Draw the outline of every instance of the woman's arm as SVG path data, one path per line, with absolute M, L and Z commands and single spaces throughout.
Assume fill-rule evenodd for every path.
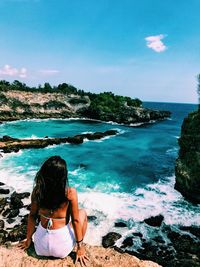
M 31 243 L 33 233 L 35 232 L 36 218 L 37 220 L 38 210 L 38 205 L 35 199 L 34 194 L 34 189 L 33 192 L 31 196 L 31 205 L 30 212 L 28 216 L 27 229 L 27 234 L 25 242 L 24 242 L 21 244 L 20 245 L 21 248 L 25 249 L 29 247 Z
M 83 236 L 82 227 L 79 215 L 78 200 L 77 192 L 75 188 L 71 188 L 70 197 L 71 207 L 71 211 L 72 223 L 76 239 L 77 244 L 76 261 L 76 263 L 79 259 L 80 261 L 81 266 L 86 266 L 86 261 L 84 260 L 88 260 L 88 258 L 85 254 L 85 249 L 83 245 L 82 247 Z
M 81 241 L 83 239 L 82 230 L 81 224 L 79 216 L 78 199 L 77 192 L 75 188 L 71 188 L 70 196 L 71 208 L 72 225 L 73 225 L 75 235 L 76 239 L 76 241 Z

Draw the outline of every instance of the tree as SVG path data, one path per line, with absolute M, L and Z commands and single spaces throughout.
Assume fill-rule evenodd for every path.
M 198 101 L 199 105 L 198 106 L 200 112 L 200 74 L 198 74 L 197 78 L 198 82 L 197 89 L 198 97 Z

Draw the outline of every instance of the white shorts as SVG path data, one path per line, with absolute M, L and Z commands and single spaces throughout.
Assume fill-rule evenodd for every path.
M 70 227 L 69 223 L 63 227 L 58 229 L 49 230 L 44 228 L 41 224 L 41 222 L 40 222 L 35 233 L 34 234 L 34 244 L 35 250 L 37 255 L 44 256 L 51 256 L 55 257 L 62 258 L 66 257 L 73 249 L 76 243 L 73 229 Z

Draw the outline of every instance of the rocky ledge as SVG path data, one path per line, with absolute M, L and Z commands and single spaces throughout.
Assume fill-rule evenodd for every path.
M 48 137 L 41 139 L 21 139 L 13 138 L 9 136 L 3 136 L 0 140 L 0 150 L 5 153 L 16 152 L 17 152 L 21 149 L 34 148 L 42 148 L 47 147 L 47 146 L 56 144 L 57 145 L 62 143 L 79 144 L 83 143 L 84 139 L 91 140 L 96 140 L 101 139 L 105 137 L 114 135 L 118 134 L 118 130 L 108 130 L 104 132 L 102 132 L 88 133 L 76 135 L 72 137 L 54 138 L 48 138 Z
M 176 162 L 176 169 L 175 167 L 176 178 L 175 189 L 181 192 L 184 197 L 191 201 L 195 203 L 200 203 L 200 144 L 200 111 L 189 114 L 184 120 L 181 131 L 181 136 L 179 140 L 180 149 L 179 152 L 179 156 Z

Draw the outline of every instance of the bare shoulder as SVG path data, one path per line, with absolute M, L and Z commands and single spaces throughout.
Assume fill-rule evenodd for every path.
M 66 194 L 67 198 L 71 201 L 77 199 L 77 190 L 75 188 L 71 187 L 70 187 L 66 189 Z

